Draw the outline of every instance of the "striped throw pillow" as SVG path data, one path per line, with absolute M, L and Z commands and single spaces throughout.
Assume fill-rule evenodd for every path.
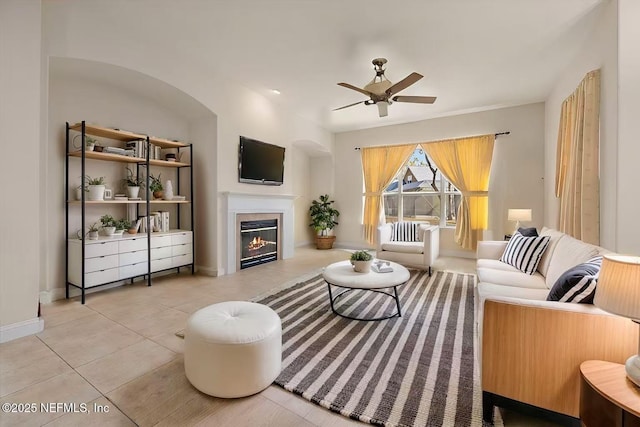
M 536 270 L 538 264 L 544 252 L 548 245 L 550 240 L 550 236 L 526 237 L 517 232 L 510 239 L 500 260 L 501 261 L 512 266 L 525 273 L 532 275 Z
M 420 241 L 419 238 L 419 227 L 420 223 L 410 222 L 397 222 L 392 224 L 391 241 L 416 242 Z
M 590 259 L 586 262 L 573 267 L 562 274 L 551 289 L 547 299 L 549 301 L 554 301 L 576 303 L 583 303 L 592 304 L 594 299 L 597 282 L 602 262 L 602 256 L 598 256 Z

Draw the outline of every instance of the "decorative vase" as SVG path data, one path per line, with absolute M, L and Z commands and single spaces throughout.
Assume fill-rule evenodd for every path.
M 372 261 L 373 260 L 368 260 L 370 261 L 351 261 L 352 264 L 355 272 L 364 273 L 369 273 L 371 269 Z
M 154 191 L 153 194 L 154 199 L 162 199 L 164 196 L 164 192 L 161 190 L 157 190 L 159 191 Z
M 75 190 L 75 196 L 76 200 L 81 201 L 82 199 L 82 189 L 81 187 L 77 187 Z
M 167 200 L 172 200 L 174 194 L 173 191 L 172 184 L 170 180 L 167 180 L 164 187 L 164 199 Z
M 89 185 L 88 188 L 88 200 L 91 201 L 100 201 L 104 200 L 105 185 Z
M 140 187 L 138 186 L 128 186 L 127 188 L 128 196 L 130 199 L 139 197 L 139 193 Z

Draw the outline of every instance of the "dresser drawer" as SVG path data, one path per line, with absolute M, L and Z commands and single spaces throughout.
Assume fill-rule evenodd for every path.
M 139 263 L 144 261 L 146 264 L 147 258 L 147 250 L 142 250 L 138 251 L 125 253 L 119 253 L 119 265 L 122 266 Z
M 187 255 L 183 255 L 172 257 L 173 263 L 173 267 L 176 267 L 184 265 L 190 264 L 193 262 L 193 258 L 192 254 L 185 254 Z
M 176 245 L 180 244 L 191 243 L 192 241 L 192 232 L 190 231 L 188 232 L 182 232 L 174 234 L 171 235 L 172 243 L 172 245 Z
M 118 242 L 103 242 L 88 244 L 86 244 L 85 249 L 85 258 L 91 258 L 108 255 L 117 254 L 118 252 Z
M 118 268 L 112 268 L 104 270 L 97 271 L 85 274 L 85 286 L 86 288 L 102 284 L 119 280 L 119 273 Z
M 131 239 L 123 240 L 119 241 L 119 253 L 128 252 L 143 250 L 147 249 L 147 237 L 139 237 Z
M 167 258 L 159 259 L 151 261 L 151 268 L 152 272 L 155 272 L 163 270 L 172 268 L 173 266 L 173 258 L 169 257 Z
M 162 247 L 171 246 L 172 242 L 171 236 L 170 235 L 167 235 L 163 236 L 155 236 L 151 237 L 151 248 L 158 248 Z
M 188 244 L 184 244 L 171 246 L 172 254 L 170 255 L 175 256 L 189 254 L 192 252 L 192 248 L 190 243 Z
M 85 259 L 85 273 L 94 272 L 96 271 L 109 269 L 118 267 L 119 262 L 118 255 L 114 254 L 115 255 L 109 255 Z
M 135 264 L 123 266 L 119 267 L 119 278 L 124 279 L 128 278 L 147 274 L 147 261 Z
M 166 247 L 156 248 L 152 248 L 151 251 L 151 259 L 153 260 L 157 260 L 170 257 L 172 256 L 172 249 L 171 245 Z

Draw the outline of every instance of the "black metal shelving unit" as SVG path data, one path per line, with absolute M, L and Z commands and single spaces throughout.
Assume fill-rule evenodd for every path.
M 86 287 L 86 235 L 87 197 L 84 190 L 84 180 L 87 174 L 87 159 L 93 159 L 136 164 L 136 176 L 140 176 L 141 168 L 145 169 L 146 186 L 144 203 L 136 203 L 136 216 L 140 217 L 140 206 L 144 204 L 146 209 L 147 231 L 147 268 L 144 274 L 93 285 L 91 289 L 128 280 L 132 283 L 136 277 L 144 277 L 147 281 L 147 286 L 151 286 L 152 274 L 175 269 L 178 273 L 182 267 L 191 267 L 191 274 L 195 273 L 194 195 L 193 184 L 193 145 L 123 131 L 95 126 L 87 126 L 85 121 L 74 125 L 66 123 L 65 142 L 65 281 L 65 295 L 68 300 L 70 286 L 81 290 L 81 303 L 85 303 L 86 290 L 90 288 Z M 153 233 L 151 229 L 151 193 L 149 189 L 149 178 L 151 167 L 167 167 L 176 169 L 176 185 L 179 192 L 181 171 L 188 168 L 189 184 L 189 197 L 188 204 L 190 213 L 191 241 L 191 263 L 172 267 L 152 272 L 151 260 L 151 239 Z M 69 278 L 70 252 L 69 241 L 73 238 L 69 235 L 70 199 L 69 189 L 70 179 L 70 162 L 73 157 L 79 159 L 82 179 L 81 184 L 82 188 L 80 201 L 81 217 L 81 252 L 80 285 L 72 283 Z M 121 141 L 134 140 L 146 140 L 146 158 L 137 158 L 131 159 L 126 156 L 94 154 L 88 156 L 84 139 L 87 134 Z M 165 148 L 175 148 L 179 151 L 188 149 L 189 157 L 189 163 L 163 161 L 150 158 L 150 147 L 152 143 Z M 70 134 L 72 130 L 80 132 L 81 144 L 79 151 L 70 152 Z M 181 207 L 183 203 L 178 203 L 174 201 L 157 201 L 156 203 L 174 204 L 176 208 L 177 229 L 181 231 Z

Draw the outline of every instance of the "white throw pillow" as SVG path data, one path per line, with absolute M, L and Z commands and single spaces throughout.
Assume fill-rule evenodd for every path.
M 510 239 L 500 260 L 501 261 L 512 266 L 525 273 L 531 275 L 535 272 L 538 264 L 544 252 L 548 245 L 550 240 L 549 236 L 526 237 L 517 232 Z

